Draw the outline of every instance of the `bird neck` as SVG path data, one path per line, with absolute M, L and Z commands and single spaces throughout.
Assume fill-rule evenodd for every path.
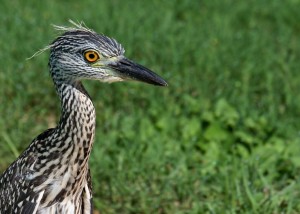
M 63 134 L 68 138 L 70 137 L 72 140 L 67 142 L 73 143 L 77 147 L 84 148 L 77 150 L 82 152 L 84 154 L 78 154 L 78 155 L 88 159 L 92 146 L 94 139 L 95 128 L 96 120 L 95 110 L 92 102 L 88 94 L 79 80 L 78 82 L 73 82 L 56 84 L 56 88 L 61 101 L 61 107 L 62 111 L 59 123 L 56 129 Z
M 60 121 L 56 128 L 52 130 L 51 135 L 47 137 L 50 145 L 40 146 L 40 141 L 36 141 L 35 149 L 37 150 L 47 148 L 47 152 L 44 151 L 36 154 L 40 155 L 35 166 L 38 169 L 35 177 L 44 176 L 46 180 L 44 180 L 38 188 L 45 188 L 45 184 L 47 184 L 46 190 L 47 194 L 42 198 L 40 206 L 45 206 L 45 204 L 54 203 L 65 198 L 70 197 L 77 198 L 82 193 L 83 189 L 86 184 L 89 171 L 88 163 L 94 139 L 95 127 L 95 110 L 91 100 L 86 91 L 80 82 L 59 82 L 54 80 L 57 92 L 60 98 L 62 111 Z M 49 155 L 44 155 L 46 153 Z

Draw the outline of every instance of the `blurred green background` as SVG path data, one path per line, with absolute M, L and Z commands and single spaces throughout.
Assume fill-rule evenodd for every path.
M 40 1 L 28 0 L 24 1 L 3 0 L 0 9 L 0 157 L 0 171 L 4 170 L 29 144 L 33 138 L 47 128 L 55 126 L 59 118 L 60 108 L 58 99 L 48 72 L 48 51 L 27 61 L 35 52 L 50 43 L 58 34 L 50 24 L 69 25 L 68 20 L 81 21 L 94 30 L 117 39 L 126 48 L 126 56 L 155 71 L 169 82 L 167 89 L 134 82 L 109 84 L 89 81 L 83 82 L 94 101 L 97 113 L 96 139 L 90 161 L 94 192 L 95 209 L 103 213 L 294 213 L 300 213 L 300 187 L 299 183 L 300 161 L 299 119 L 300 115 L 300 39 L 300 0 L 278 1 L 238 0 L 179 0 L 169 1 L 165 0 L 139 1 L 130 0 Z

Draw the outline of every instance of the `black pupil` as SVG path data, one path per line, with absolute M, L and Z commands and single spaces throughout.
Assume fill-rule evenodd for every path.
M 93 59 L 95 58 L 95 54 L 91 53 L 90 55 L 89 53 L 89 58 L 92 59 Z

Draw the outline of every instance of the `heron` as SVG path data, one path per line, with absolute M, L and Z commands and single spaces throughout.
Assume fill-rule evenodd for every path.
M 128 59 L 124 55 L 125 49 L 114 39 L 98 33 L 82 24 L 73 22 L 71 27 L 55 26 L 63 32 L 49 45 L 41 51 L 50 50 L 48 66 L 55 88 L 60 100 L 61 108 L 60 120 L 55 128 L 50 128 L 36 137 L 25 150 L 3 173 L 0 178 L 0 213 L 35 213 L 39 214 L 62 213 L 93 213 L 91 177 L 89 166 L 89 160 L 95 136 L 96 115 L 94 106 L 88 93 L 82 84 L 82 80 L 97 80 L 110 83 L 119 81 L 134 80 L 158 86 L 167 86 L 166 81 L 149 69 Z

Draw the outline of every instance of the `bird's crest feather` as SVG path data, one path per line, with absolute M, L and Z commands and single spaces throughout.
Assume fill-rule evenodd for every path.
M 70 18 L 69 21 L 70 22 L 72 26 L 68 27 L 69 26 L 61 26 L 52 24 L 52 25 L 54 28 L 56 30 L 61 32 L 74 31 L 80 30 L 92 33 L 96 33 L 93 30 L 88 28 L 83 21 L 79 22 L 80 21 L 76 22 L 72 20 Z M 50 44 L 34 53 L 31 57 L 27 58 L 27 60 L 29 60 L 41 54 L 51 48 L 53 45 Z

